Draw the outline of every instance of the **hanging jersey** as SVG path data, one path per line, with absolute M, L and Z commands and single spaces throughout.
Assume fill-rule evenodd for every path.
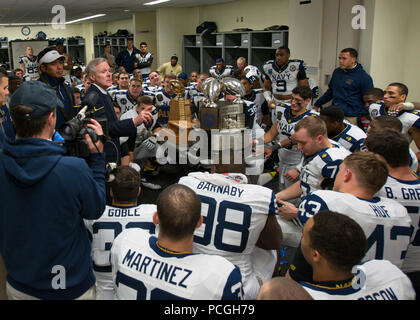
M 291 106 L 287 104 L 280 104 L 276 106 L 277 112 L 277 120 L 274 125 L 276 125 L 278 133 L 277 140 L 281 141 L 289 137 L 293 136 L 295 127 L 298 122 L 302 119 L 308 116 L 316 116 L 316 114 L 309 110 L 298 116 L 293 117 L 291 111 Z M 297 147 L 297 145 L 293 145 L 291 149 L 282 148 L 278 150 L 279 162 L 288 165 L 297 165 L 301 160 L 303 156 L 302 152 Z
M 328 210 L 340 213 L 346 215 L 356 221 L 362 227 L 367 239 L 367 250 L 363 261 L 374 259 L 388 260 L 400 268 L 405 257 L 410 242 L 411 228 L 411 219 L 406 210 L 402 205 L 395 201 L 387 198 L 381 198 L 377 197 L 372 200 L 367 200 L 358 198 L 350 194 L 325 190 L 318 190 L 308 195 L 301 203 L 299 207 L 298 218 L 302 225 L 310 218 L 318 212 L 322 210 Z
M 263 72 L 266 80 L 270 80 L 272 84 L 272 94 L 288 95 L 292 94 L 292 90 L 298 86 L 298 81 L 306 79 L 306 66 L 302 60 L 290 60 L 288 64 L 281 68 L 278 67 L 274 60 L 269 60 L 264 64 L 263 68 Z
M 181 178 L 178 183 L 188 186 L 202 199 L 202 215 L 205 219 L 203 224 L 194 234 L 194 252 L 213 254 L 224 257 L 240 268 L 244 285 L 245 299 L 255 299 L 260 287 L 253 271 L 251 257 L 258 239 L 265 226 L 268 215 L 276 215 L 277 207 L 273 191 L 264 187 L 246 183 L 246 176 L 239 174 L 232 174 L 226 175 L 195 172 Z M 245 183 L 235 182 L 236 177 Z
M 171 96 L 165 92 L 163 88 L 160 89 L 160 90 L 154 93 L 154 98 L 155 104 L 157 108 L 158 114 L 158 118 L 157 123 L 161 126 L 166 126 L 169 120 L 169 115 L 170 105 L 171 99 L 176 97 L 176 95 Z
M 307 292 L 316 300 L 415 300 L 415 293 L 410 280 L 401 270 L 387 260 L 372 260 L 356 266 L 355 267 L 355 277 L 353 282 L 342 286 L 330 287 L 303 282 L 300 283 Z M 354 281 L 361 281 L 365 282 L 359 284 Z
M 337 136 L 330 138 L 335 141 L 351 152 L 355 152 L 360 150 L 367 136 L 365 132 L 357 126 L 347 123 L 345 123 L 345 129 Z
M 35 55 L 32 60 L 27 56 L 22 56 L 20 57 L 19 58 L 19 64 L 25 65 L 24 66 L 24 77 L 25 81 L 35 80 L 39 79 L 38 67 L 38 63 L 37 58 Z
M 150 67 L 153 62 L 153 57 L 152 53 L 148 52 L 144 55 L 140 53 L 135 55 L 137 59 L 138 64 L 143 77 L 148 77 L 151 71 Z M 143 67 L 142 66 L 142 65 L 147 65 Z
M 264 80 L 262 75 L 260 71 L 256 66 L 248 65 L 248 66 L 244 68 L 245 73 L 245 77 L 251 82 L 252 85 L 256 80 L 259 83 L 261 88 L 263 88 L 264 84 Z
M 400 112 L 395 116 L 401 121 L 403 128 L 401 132 L 407 136 L 410 142 L 414 139 L 409 135 L 408 136 L 408 131 L 411 127 L 415 127 L 420 128 L 420 112 L 417 110 L 410 111 L 404 111 Z M 376 118 L 382 115 L 388 115 L 385 106 L 384 102 L 380 101 L 374 103 L 369 106 L 369 114 L 372 119 Z
M 110 261 L 110 252 L 114 239 L 124 230 L 130 228 L 141 228 L 147 230 L 154 235 L 157 229 L 153 222 L 153 215 L 156 210 L 156 205 L 150 205 L 148 204 L 131 207 L 126 207 L 106 206 L 104 213 L 98 220 L 84 220 L 86 226 L 92 238 L 92 258 L 94 271 L 98 286 L 99 299 L 105 298 L 113 299 L 112 269 Z
M 302 168 L 300 170 L 300 185 L 302 192 L 302 198 L 314 191 L 322 189 L 331 189 L 334 183 L 335 178 L 338 172 L 341 162 L 351 153 L 343 147 L 330 140 L 333 146 L 322 150 L 315 155 L 310 157 L 304 157 Z
M 409 181 L 400 180 L 389 176 L 386 183 L 377 195 L 382 197 L 386 197 L 397 201 L 406 208 L 408 213 L 411 218 L 412 234 L 411 239 L 411 243 L 402 266 L 402 270 L 407 273 L 412 272 L 420 271 L 420 179 Z
M 225 65 L 225 67 L 219 72 L 216 65 L 213 65 L 209 70 L 209 72 L 210 76 L 218 80 L 220 80 L 226 77 L 233 77 L 233 66 L 229 65 Z
M 115 299 L 120 300 L 242 300 L 242 293 L 241 275 L 238 268 L 224 258 L 214 255 L 186 253 L 174 253 L 159 246 L 158 239 L 144 230 L 126 229 L 117 237 L 111 250 L 111 258 L 113 269 L 113 279 L 115 287 Z

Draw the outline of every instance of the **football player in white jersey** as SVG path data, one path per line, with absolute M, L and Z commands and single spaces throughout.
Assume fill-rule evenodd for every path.
M 340 107 L 336 106 L 330 106 L 320 109 L 320 118 L 325 122 L 327 127 L 328 137 L 332 140 L 338 143 L 344 147 L 351 152 L 359 151 L 361 148 L 367 135 L 363 130 L 356 126 L 344 121 L 345 117 L 344 111 Z
M 161 79 L 159 75 L 156 71 L 150 72 L 148 80 L 146 80 L 144 89 L 146 92 L 150 92 L 152 94 L 158 91 L 162 88 L 162 83 Z
M 195 119 L 198 117 L 199 110 L 199 106 L 200 102 L 203 102 L 206 98 L 206 97 L 202 91 L 202 86 L 205 80 L 209 78 L 208 74 L 203 73 L 199 75 L 197 79 L 197 83 L 195 87 L 189 90 L 190 105 L 191 107 L 192 114 L 192 118 Z
M 97 295 L 97 300 L 114 300 L 114 289 L 112 279 L 112 269 L 110 261 L 110 252 L 114 239 L 124 230 L 128 228 L 140 228 L 148 230 L 151 234 L 155 234 L 156 228 L 153 222 L 153 215 L 156 210 L 156 206 L 151 204 L 137 205 L 140 192 L 140 175 L 136 170 L 129 166 L 122 166 L 115 169 L 112 173 L 115 178 L 111 183 L 111 187 L 112 205 L 106 207 L 102 216 L 97 220 L 85 220 L 85 224 L 92 238 L 92 254 L 93 266 L 96 279 Z
M 386 260 L 372 260 L 359 264 L 365 254 L 367 239 L 361 227 L 351 218 L 343 214 L 324 210 L 309 219 L 305 225 L 302 236 L 302 250 L 304 258 L 313 269 L 313 280 L 309 282 L 299 282 L 315 300 L 414 300 L 415 293 L 409 278 L 397 267 Z
M 247 78 L 242 77 L 241 82 L 244 87 L 246 95 L 242 98 L 255 104 L 257 108 L 256 111 L 254 128 L 257 124 L 260 128 L 264 128 L 269 124 L 269 119 L 270 114 L 267 103 L 264 98 L 263 93 L 261 89 L 253 89 L 251 81 Z
M 387 115 L 391 109 L 396 111 L 392 113 L 402 122 L 403 127 L 402 133 L 406 135 L 410 142 L 414 141 L 418 149 L 420 149 L 420 111 L 416 110 L 414 103 L 406 102 L 408 94 L 408 90 L 407 86 L 401 83 L 391 83 L 386 89 L 384 93 L 384 102 L 375 103 L 369 106 L 369 113 L 372 119 L 376 118 L 380 115 Z M 418 152 L 417 157 L 420 161 L 420 152 Z
M 292 90 L 298 86 L 305 86 L 309 87 L 309 83 L 307 77 L 305 63 L 301 60 L 290 60 L 290 49 L 287 47 L 281 47 L 276 50 L 275 56 L 275 60 L 270 60 L 265 63 L 263 67 L 264 81 L 264 95 L 272 112 L 272 121 L 276 121 L 276 106 L 281 103 L 289 103 L 291 98 Z
M 21 67 L 24 71 L 24 79 L 25 81 L 36 80 L 39 78 L 38 67 L 38 63 L 37 58 L 34 54 L 32 46 L 26 46 L 25 51 L 25 56 L 23 56 L 19 57 L 19 62 Z
M 241 164 L 219 164 L 212 167 L 212 173 L 195 172 L 181 178 L 178 183 L 188 186 L 198 194 L 201 199 L 204 222 L 202 226 L 196 230 L 194 238 L 194 252 L 213 254 L 223 256 L 240 268 L 244 286 L 245 299 L 256 299 L 261 284 L 271 279 L 276 265 L 276 258 L 271 251 L 261 257 L 268 260 L 263 264 L 265 269 L 255 269 L 251 258 L 259 248 L 267 250 L 279 250 L 282 239 L 282 232 L 276 218 L 277 205 L 273 191 L 264 187 L 247 183 L 247 179 L 243 172 L 245 172 L 245 165 L 243 161 Z M 233 163 L 233 151 L 231 151 L 230 158 Z
M 264 78 L 262 74 L 256 66 L 250 65 L 249 66 L 245 57 L 239 57 L 236 62 L 237 66 L 237 70 L 235 71 L 235 75 L 239 80 L 243 77 L 247 78 L 248 79 L 252 85 L 253 89 L 260 89 L 264 87 Z
M 218 80 L 220 80 L 226 77 L 233 77 L 233 66 L 229 65 L 225 65 L 223 58 L 219 58 L 217 59 L 216 60 L 216 65 L 210 67 L 209 72 L 210 76 L 217 79 Z
M 136 78 L 132 78 L 129 82 L 128 90 L 116 92 L 113 101 L 119 104 L 121 108 L 121 116 L 128 111 L 136 108 L 137 104 L 137 98 L 147 94 L 142 90 L 142 86 L 143 80 Z
M 311 192 L 321 189 L 332 189 L 337 172 L 341 163 L 350 153 L 350 152 L 340 145 L 328 139 L 326 126 L 323 120 L 318 117 L 311 116 L 305 117 L 299 121 L 294 128 L 295 133 L 292 137 L 292 142 L 296 144 L 299 150 L 302 150 L 304 157 L 301 163 L 298 167 L 300 174 L 299 180 L 287 188 L 276 194 L 277 201 L 285 206 L 285 200 L 289 200 L 294 199 L 300 196 L 304 197 Z
M 188 85 L 191 86 L 195 86 L 197 84 L 199 73 L 195 71 L 191 72 Z
M 373 152 L 386 162 L 389 172 L 388 179 L 382 189 L 378 192 L 378 196 L 386 197 L 397 201 L 404 206 L 405 206 L 411 219 L 412 230 L 411 243 L 409 247 L 402 266 L 402 270 L 407 274 L 412 281 L 417 293 L 420 294 L 420 179 L 414 172 L 410 170 L 409 163 L 408 143 L 401 134 L 393 130 L 384 130 L 369 134 L 366 143 L 368 150 Z
M 355 220 L 362 227 L 367 239 L 367 250 L 363 261 L 374 259 L 387 260 L 399 267 L 401 267 L 410 242 L 411 228 L 411 220 L 406 209 L 396 201 L 385 198 L 380 198 L 375 195 L 387 181 L 388 171 L 386 165 L 372 153 L 366 152 L 357 152 L 350 155 L 342 162 L 334 184 L 333 191 L 325 190 L 320 190 L 313 192 L 303 199 L 299 207 L 298 213 L 294 206 L 288 205 L 289 212 L 284 207 L 280 215 L 283 219 L 298 218 L 302 226 L 313 216 L 323 210 L 329 210 L 343 214 Z M 312 273 L 298 250 L 289 272 L 290 276 L 296 281 L 309 281 Z
M 278 138 L 279 142 L 274 145 L 273 147 L 265 149 L 266 157 L 270 156 L 273 151 L 278 150 L 279 162 L 279 190 L 283 190 L 293 184 L 295 180 L 290 180 L 285 178 L 286 172 L 297 167 L 303 158 L 302 152 L 297 145 L 292 143 L 292 137 L 295 132 L 295 127 L 300 120 L 308 116 L 313 116 L 317 115 L 307 109 L 312 97 L 312 92 L 309 87 L 301 86 L 293 88 L 291 104 L 282 104 L 278 107 L 277 120 L 268 132 L 264 136 L 264 145 Z
M 158 237 L 151 235 L 144 230 L 136 229 L 126 229 L 115 240 L 111 251 L 112 271 L 117 300 L 169 300 L 178 299 L 201 300 L 240 300 L 243 296 L 242 279 L 240 270 L 225 258 L 215 255 L 193 253 L 193 246 L 194 230 L 200 227 L 203 221 L 200 198 L 190 188 L 175 183 L 162 191 L 157 200 L 157 210 L 154 214 L 153 219 L 156 225 L 159 225 L 159 233 Z
M 140 68 L 141 72 L 142 75 L 144 80 L 148 78 L 151 71 L 151 66 L 153 62 L 153 54 L 149 52 L 147 52 L 147 43 L 145 42 L 141 42 L 140 45 L 140 54 L 136 54 L 137 62 L 136 60 L 137 66 L 137 68 Z
M 165 75 L 163 83 L 163 88 L 155 92 L 154 93 L 154 100 L 156 104 L 156 107 L 158 111 L 158 119 L 157 123 L 162 127 L 166 127 L 169 120 L 169 115 L 170 105 L 171 99 L 175 98 L 176 94 L 172 90 L 170 83 L 171 80 L 175 80 L 177 78 L 173 75 Z
M 112 89 L 108 88 L 107 91 L 108 93 L 114 101 L 114 99 L 116 94 L 120 93 L 129 89 L 130 79 L 129 74 L 126 72 L 121 72 L 119 73 L 118 82 L 118 87 Z
M 386 115 L 382 115 L 372 120 L 369 128 L 367 134 L 368 135 L 371 133 L 386 129 L 392 129 L 398 132 L 402 133 L 402 123 L 398 118 L 391 116 Z M 418 172 L 420 171 L 419 167 L 419 163 L 415 153 L 410 147 L 409 150 L 410 160 L 409 164 L 410 168 L 413 172 Z M 361 149 L 364 150 L 366 149 L 365 143 Z

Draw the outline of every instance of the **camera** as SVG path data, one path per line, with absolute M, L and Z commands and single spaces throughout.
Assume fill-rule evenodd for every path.
M 87 142 L 84 138 L 84 134 L 89 134 L 93 143 L 97 142 L 99 138 L 95 131 L 87 127 L 87 124 L 90 123 L 90 119 L 94 118 L 94 105 L 96 104 L 98 97 L 97 93 L 91 91 L 83 100 L 81 104 L 82 108 L 78 114 L 72 119 L 63 124 L 59 130 L 60 135 L 65 139 L 64 147 L 66 147 L 67 155 L 76 157 L 85 158 L 89 156 L 90 152 Z

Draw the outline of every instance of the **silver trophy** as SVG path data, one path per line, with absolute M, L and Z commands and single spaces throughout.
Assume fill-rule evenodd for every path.
M 245 89 L 241 82 L 237 79 L 227 77 L 229 78 L 223 78 L 222 81 L 224 90 L 226 94 L 235 96 L 236 98 L 233 102 L 233 103 L 238 104 L 243 104 L 244 102 L 245 101 L 241 98 L 246 95 Z
M 202 89 L 203 92 L 206 97 L 206 102 L 205 100 L 206 107 L 214 108 L 218 107 L 216 103 L 222 90 L 222 84 L 217 80 L 213 78 L 208 78 L 203 82 Z

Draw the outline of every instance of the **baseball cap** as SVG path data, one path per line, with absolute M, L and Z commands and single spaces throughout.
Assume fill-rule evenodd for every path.
M 176 54 L 174 54 L 171 56 L 171 60 L 174 59 L 178 60 L 178 58 Z
M 187 74 L 185 72 L 181 72 L 178 76 L 179 79 L 187 80 L 188 78 Z
M 218 58 L 217 60 L 216 58 L 216 63 L 224 62 L 223 58 Z
M 62 59 L 66 58 L 62 55 L 56 50 L 52 50 L 50 49 L 49 51 L 45 50 L 47 52 L 44 52 L 44 50 L 40 52 L 38 56 L 38 62 L 40 65 L 44 63 L 50 63 L 56 61 L 57 59 L 64 58 Z
M 18 115 L 14 114 L 17 118 L 26 119 L 32 119 L 39 118 L 51 112 L 58 107 L 63 107 L 62 102 L 58 99 L 56 94 L 54 90 L 53 90 L 44 83 L 40 81 L 25 81 L 15 92 L 12 96 L 10 103 L 10 109 L 13 113 L 13 108 L 18 105 L 22 105 L 33 108 L 33 111 L 24 115 Z

